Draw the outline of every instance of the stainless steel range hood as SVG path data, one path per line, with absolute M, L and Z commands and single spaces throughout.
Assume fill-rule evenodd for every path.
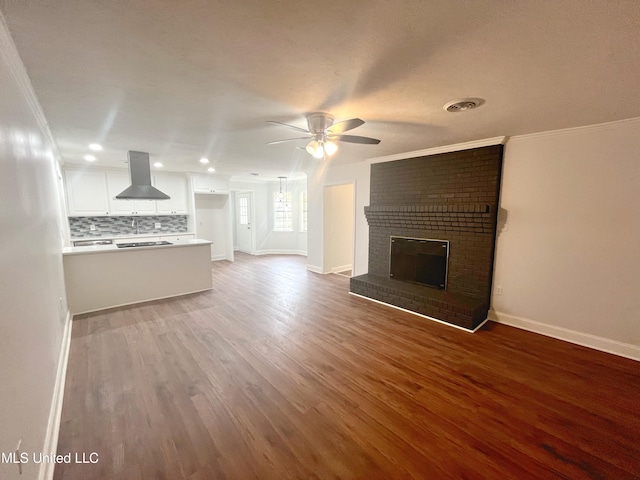
M 132 199 L 155 200 L 166 200 L 171 198 L 151 185 L 151 176 L 150 169 L 149 154 L 145 152 L 129 151 L 128 156 L 131 185 L 115 197 L 117 199 Z

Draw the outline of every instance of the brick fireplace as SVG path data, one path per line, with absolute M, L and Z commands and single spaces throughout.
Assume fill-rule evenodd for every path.
M 465 328 L 472 331 L 485 320 L 489 311 L 503 147 L 496 145 L 481 148 L 375 164 L 371 165 L 371 183 L 370 206 L 364 208 L 369 227 L 369 248 L 368 273 L 351 278 L 350 292 L 357 294 Z M 391 237 L 401 237 L 419 240 L 434 240 L 448 242 L 447 276 L 445 288 L 436 288 L 412 281 L 394 279 L 390 275 Z

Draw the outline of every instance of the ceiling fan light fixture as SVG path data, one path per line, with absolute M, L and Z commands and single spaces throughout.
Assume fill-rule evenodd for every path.
M 357 118 L 353 118 L 334 123 L 334 117 L 328 113 L 322 112 L 312 112 L 306 115 L 308 127 L 306 130 L 297 126 L 291 125 L 276 121 L 269 120 L 268 123 L 283 126 L 306 134 L 309 136 L 266 142 L 270 145 L 293 141 L 303 140 L 308 141 L 305 147 L 295 147 L 306 150 L 309 154 L 318 159 L 321 159 L 336 153 L 338 149 L 337 142 L 345 142 L 350 143 L 375 145 L 380 143 L 379 139 L 348 134 L 343 134 L 358 127 L 366 123 L 361 119 Z
M 306 151 L 310 154 L 314 156 L 320 145 L 318 141 L 315 140 L 311 140 L 306 146 Z
M 336 153 L 338 149 L 338 148 L 337 144 L 332 141 L 327 141 L 325 142 L 324 143 L 324 149 L 327 154 L 328 155 L 332 155 Z

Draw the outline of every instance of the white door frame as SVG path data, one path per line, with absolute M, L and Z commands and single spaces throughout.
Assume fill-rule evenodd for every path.
M 255 205 L 255 194 L 254 190 L 246 190 L 234 190 L 234 216 L 233 227 L 236 233 L 236 240 L 238 232 L 237 228 L 238 224 L 238 211 L 237 207 L 238 201 L 238 194 L 247 194 L 249 198 L 250 211 L 249 211 L 250 233 L 251 231 L 250 238 L 251 244 L 249 253 L 255 256 L 256 248 L 256 236 Z
M 341 183 L 324 185 L 323 188 L 323 260 L 322 273 L 334 273 L 335 267 L 337 266 L 330 266 L 326 260 L 328 247 L 326 240 L 327 236 L 326 227 L 332 212 L 327 212 L 325 208 L 325 195 L 328 189 L 335 187 L 340 187 L 349 185 L 352 186 L 352 200 L 351 211 L 353 227 L 352 226 L 351 265 L 352 275 L 355 267 L 356 224 L 356 198 L 357 200 L 356 181 L 351 182 L 345 182 Z

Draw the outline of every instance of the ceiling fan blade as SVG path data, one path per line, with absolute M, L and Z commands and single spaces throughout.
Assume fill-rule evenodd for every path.
M 305 129 L 291 125 L 280 122 L 274 121 L 267 121 L 267 123 L 283 126 L 298 131 L 306 133 L 309 133 L 309 131 Z
M 327 128 L 327 132 L 331 134 L 338 134 L 358 127 L 364 124 L 365 122 L 358 118 L 354 118 L 338 122 Z
M 331 135 L 329 139 L 339 141 L 351 143 L 366 144 L 379 144 L 381 140 L 368 137 L 349 135 Z
M 296 137 L 298 138 L 293 138 L 276 141 L 268 142 L 265 144 L 269 145 L 278 144 L 291 141 L 304 140 L 310 140 L 308 139 L 312 137 Z

